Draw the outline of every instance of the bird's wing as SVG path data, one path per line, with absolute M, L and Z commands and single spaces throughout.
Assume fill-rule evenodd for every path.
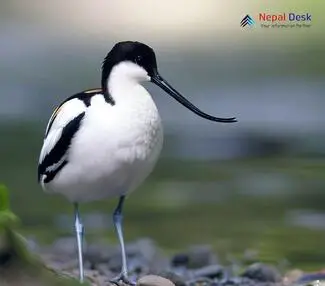
M 60 171 L 67 162 L 66 154 L 72 139 L 75 134 L 78 130 L 87 108 L 83 101 L 77 98 L 73 98 L 66 101 L 54 110 L 46 129 L 45 136 L 39 159 L 38 172 L 38 180 L 40 181 L 42 175 L 46 175 L 45 182 L 51 181 L 58 171 Z

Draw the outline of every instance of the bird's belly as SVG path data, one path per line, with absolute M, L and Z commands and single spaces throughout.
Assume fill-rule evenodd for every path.
M 90 116 L 86 119 L 79 133 L 73 140 L 68 156 L 68 163 L 56 177 L 47 187 L 48 190 L 65 195 L 71 201 L 80 202 L 93 201 L 121 195 L 129 193 L 139 186 L 150 173 L 153 169 L 161 151 L 163 139 L 163 132 L 159 116 L 157 112 L 152 118 L 146 118 L 145 120 L 129 121 L 125 118 L 123 122 L 117 122 L 113 129 L 111 124 L 105 124 L 105 114 L 103 114 L 102 123 L 94 125 Z

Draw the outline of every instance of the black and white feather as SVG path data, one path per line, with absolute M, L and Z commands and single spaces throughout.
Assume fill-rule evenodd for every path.
M 45 189 L 45 184 L 49 183 L 56 175 L 68 162 L 68 152 L 73 138 L 78 131 L 81 125 L 87 109 L 91 103 L 91 98 L 96 95 L 101 95 L 101 89 L 94 89 L 81 92 L 70 97 L 60 104 L 54 111 L 48 123 L 46 128 L 44 140 L 39 159 L 38 172 L 38 180 Z

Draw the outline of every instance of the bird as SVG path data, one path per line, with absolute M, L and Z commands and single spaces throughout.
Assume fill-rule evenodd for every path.
M 80 282 L 84 282 L 83 248 L 84 228 L 78 206 L 83 203 L 118 198 L 118 202 L 113 214 L 113 221 L 119 242 L 122 259 L 122 268 L 119 275 L 112 278 L 110 282 L 118 284 L 120 281 L 132 285 L 136 284 L 129 279 L 122 224 L 123 218 L 122 212 L 125 200 L 133 191 L 139 187 L 152 171 L 157 162 L 163 146 L 163 130 L 161 118 L 153 98 L 142 84 L 146 82 L 152 82 L 181 104 L 199 116 L 211 121 L 226 123 L 232 123 L 237 121 L 236 117 L 226 118 L 215 117 L 202 111 L 183 96 L 166 81 L 158 72 L 156 54 L 150 46 L 137 41 L 123 41 L 115 44 L 107 54 L 102 63 L 100 87 L 79 92 L 67 98 L 54 109 L 46 127 L 38 163 L 38 181 L 45 193 L 62 195 L 73 205 L 74 217 L 74 227 L 78 252 L 79 278 Z

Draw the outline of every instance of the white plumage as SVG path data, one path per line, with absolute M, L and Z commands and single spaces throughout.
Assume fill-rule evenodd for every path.
M 43 185 L 46 191 L 65 195 L 71 202 L 81 202 L 98 200 L 128 193 L 136 188 L 149 174 L 152 170 L 162 149 L 163 135 L 161 121 L 156 106 L 149 93 L 140 85 L 140 81 L 149 77 L 140 77 L 141 73 L 145 74 L 142 68 L 130 63 L 124 63 L 115 67 L 110 80 L 111 91 L 116 101 L 116 105 L 107 104 L 102 94 L 93 95 L 90 100 L 90 106 L 86 107 L 82 101 L 76 98 L 68 101 L 60 107 L 44 141 L 40 157 L 40 163 L 46 155 L 51 151 L 59 139 L 63 129 L 72 119 L 85 112 L 79 129 L 73 137 L 66 154 L 60 161 L 65 159 L 69 162 L 56 176 L 52 181 Z

